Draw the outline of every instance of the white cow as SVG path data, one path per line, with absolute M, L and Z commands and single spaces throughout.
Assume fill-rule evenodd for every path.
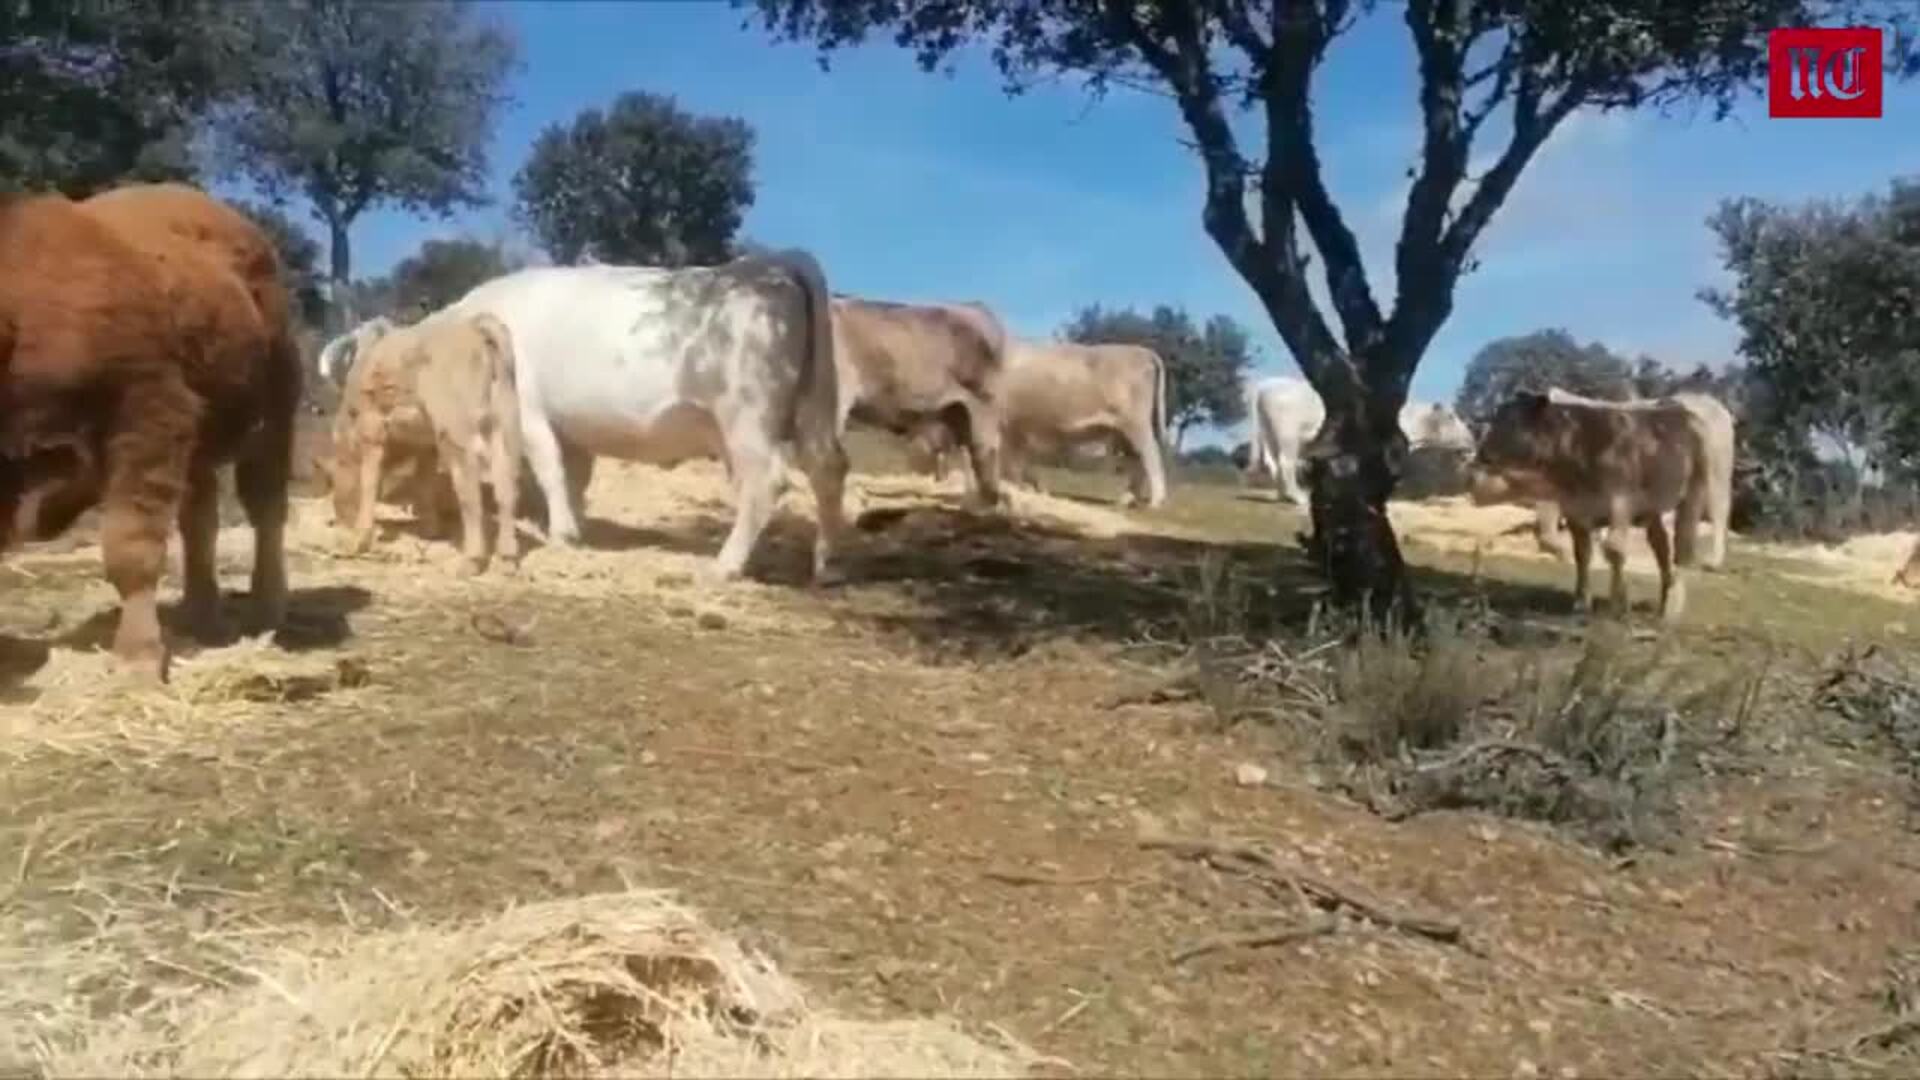
M 1667 402 L 1678 402 L 1702 422 L 1705 433 L 1704 453 L 1707 487 L 1705 515 L 1710 527 L 1710 539 L 1700 564 L 1705 568 L 1718 569 L 1724 565 L 1732 497 L 1732 476 L 1735 453 L 1735 419 L 1725 405 L 1710 395 L 1698 392 L 1678 392 L 1666 398 L 1611 401 L 1590 398 L 1550 386 L 1546 395 L 1552 403 L 1591 405 L 1642 411 Z M 1548 500 L 1535 503 L 1535 537 L 1540 549 L 1563 557 L 1566 553 L 1555 537 L 1562 517 L 1558 504 Z
M 1303 379 L 1281 375 L 1249 383 L 1246 388 L 1246 407 L 1252 427 L 1245 477 L 1250 481 L 1266 475 L 1276 481 L 1280 499 L 1301 505 L 1307 500 L 1297 475 L 1301 446 L 1316 434 L 1324 419 L 1324 406 L 1317 392 Z M 1452 409 L 1444 404 L 1410 401 L 1402 408 L 1398 421 L 1412 448 L 1431 446 L 1468 450 L 1473 447 L 1472 433 Z
M 719 457 L 728 467 L 735 494 L 735 523 L 705 578 L 719 581 L 740 575 L 780 496 L 790 446 L 809 479 L 819 513 L 812 572 L 819 583 L 839 576 L 830 564 L 844 527 L 843 498 L 848 462 L 842 443 L 830 300 L 822 268 L 804 251 L 784 251 L 751 256 L 716 266 L 668 270 L 608 265 L 526 268 L 483 283 L 433 317 L 490 313 L 507 326 L 513 338 L 525 455 L 546 504 L 548 543 L 564 547 L 579 541 L 582 480 L 596 454 L 671 467 L 691 458 Z

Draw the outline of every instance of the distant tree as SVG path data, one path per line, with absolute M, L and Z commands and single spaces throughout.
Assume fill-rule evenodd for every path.
M 1190 428 L 1202 422 L 1225 428 L 1239 422 L 1246 414 L 1241 378 L 1254 361 L 1254 352 L 1248 332 L 1228 316 L 1217 315 L 1198 328 L 1185 310 L 1162 305 L 1145 316 L 1131 309 L 1106 310 L 1096 305 L 1082 309 L 1060 332 L 1064 339 L 1085 344 L 1118 343 L 1142 345 L 1157 351 L 1165 365 L 1168 386 L 1167 417 L 1176 454 Z
M 323 326 L 325 317 L 325 299 L 321 288 L 323 279 L 318 263 L 319 247 L 316 241 L 293 219 L 276 207 L 233 199 L 232 204 L 259 224 L 273 240 L 289 287 L 294 294 L 301 321 L 311 328 L 318 329 Z
M 241 83 L 257 55 L 248 43 L 245 21 L 220 0 L 91 0 L 85 3 L 0 3 L 0 189 L 57 190 L 77 199 L 123 181 L 190 179 L 197 173 L 193 137 L 206 112 Z
M 1309 552 L 1334 585 L 1337 603 L 1368 599 L 1378 614 L 1413 599 L 1386 508 L 1409 449 L 1396 421 L 1422 357 L 1453 311 L 1456 286 L 1473 267 L 1476 245 L 1543 146 L 1576 111 L 1653 109 L 1702 102 L 1722 117 L 1766 72 L 1768 34 L 1775 26 L 1893 24 L 1886 42 L 1901 53 L 1893 70 L 1909 73 L 1916 13 L 1910 0 L 1270 0 L 1147 2 L 1118 0 L 737 0 L 780 37 L 812 41 L 823 54 L 879 36 L 910 50 L 929 72 L 970 47 L 992 58 L 1013 91 L 1062 74 L 1084 77 L 1096 92 L 1118 82 L 1169 98 L 1189 129 L 1206 177 L 1201 223 L 1255 295 L 1327 408 L 1328 421 L 1306 452 L 1312 496 Z M 1377 301 L 1351 220 L 1335 198 L 1323 165 L 1328 135 L 1341 127 L 1316 111 L 1315 75 L 1344 36 L 1365 17 L 1403 24 L 1417 72 L 1419 157 L 1412 163 L 1392 264 L 1396 295 L 1389 311 Z M 1332 310 L 1316 303 L 1308 281 L 1317 263 Z
M 1909 485 L 1920 479 L 1920 183 L 1896 180 L 1885 195 L 1785 208 L 1746 198 L 1726 201 L 1709 220 L 1734 281 L 1730 288 L 1704 291 L 1701 298 L 1739 328 L 1750 392 L 1745 411 L 1754 449 L 1766 470 L 1765 489 L 1784 507 L 1803 501 L 1798 492 L 1810 483 L 1828 491 L 1840 476 L 1847 491 L 1841 517 L 1858 519 L 1868 488 L 1889 483 Z M 1838 473 L 1818 463 L 1819 451 L 1840 452 L 1847 468 Z
M 724 262 L 732 255 L 733 238 L 755 197 L 751 174 L 754 133 L 744 121 L 730 117 L 701 117 L 681 109 L 672 97 L 632 91 L 618 96 L 606 110 L 584 109 L 569 125 L 551 125 L 536 138 L 528 159 L 514 178 L 517 216 L 556 261 L 565 264 L 591 259 L 606 263 L 676 267 Z
M 252 0 L 246 5 L 263 61 L 249 79 L 242 104 L 217 116 L 216 144 L 224 171 L 251 179 L 269 197 L 303 196 L 327 231 L 330 281 L 342 286 L 351 279 L 350 226 L 368 209 L 385 204 L 448 216 L 455 208 L 485 204 L 486 149 L 517 49 L 506 31 L 479 17 L 480 6 L 463 0 L 409 0 L 405 3 L 365 3 L 346 0 Z
M 501 246 L 473 239 L 460 238 L 450 240 L 430 239 L 416 252 L 397 264 L 389 275 L 390 302 L 398 312 L 404 313 L 408 321 L 447 306 L 479 284 L 518 268 L 517 263 Z
M 1610 400 L 1628 398 L 1633 384 L 1633 373 L 1627 361 L 1597 342 L 1580 345 L 1566 330 L 1554 328 L 1496 340 L 1482 347 L 1467 365 L 1454 407 L 1464 420 L 1477 427 L 1485 423 L 1502 402 L 1516 392 L 1524 390 L 1543 391 L 1552 386 L 1586 396 Z

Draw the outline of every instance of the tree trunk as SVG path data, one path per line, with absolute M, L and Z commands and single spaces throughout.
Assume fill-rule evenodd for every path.
M 348 332 L 355 322 L 347 300 L 351 253 L 348 229 L 349 222 L 343 218 L 331 217 L 328 221 L 330 232 L 330 306 L 333 325 L 330 333 L 336 335 Z
M 1305 539 L 1306 550 L 1333 588 L 1335 604 L 1347 609 L 1364 603 L 1377 625 L 1415 626 L 1419 614 L 1402 557 L 1386 511 L 1387 501 L 1404 470 L 1408 443 L 1398 424 L 1399 404 L 1377 388 L 1367 387 L 1359 394 L 1328 401 L 1325 422 L 1305 450 L 1312 535 Z

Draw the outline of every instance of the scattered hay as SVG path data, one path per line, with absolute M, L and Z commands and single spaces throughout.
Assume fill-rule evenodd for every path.
M 1804 564 L 1804 569 L 1782 567 L 1780 573 L 1796 580 L 1899 599 L 1911 599 L 1920 581 L 1907 586 L 1893 580 L 1905 567 L 1920 541 L 1920 532 L 1903 531 L 1854 536 L 1838 544 L 1755 544 L 1756 549 L 1775 558 Z
M 527 905 L 485 921 L 449 927 L 387 931 L 314 952 L 288 955 L 271 970 L 232 965 L 252 978 L 234 989 L 205 991 L 144 1017 L 108 1021 L 75 1047 L 45 1051 L 43 1065 L 48 1076 L 525 1076 L 534 1075 L 727 1077 L 868 1076 L 1011 1077 L 1025 1075 L 1032 1052 L 988 1046 L 943 1020 L 856 1021 L 809 1009 L 800 988 L 762 957 L 747 952 L 661 892 L 636 891 Z
M 51 649 L 45 664 L 19 683 L 15 693 L 28 699 L 27 704 L 0 706 L 0 752 L 17 762 L 45 753 L 149 757 L 196 746 L 221 731 L 259 726 L 275 708 L 362 686 L 366 681 L 365 668 L 342 658 L 284 651 L 262 636 L 231 646 L 173 658 L 169 684 L 162 686 L 131 678 L 117 669 L 111 654 L 103 650 Z

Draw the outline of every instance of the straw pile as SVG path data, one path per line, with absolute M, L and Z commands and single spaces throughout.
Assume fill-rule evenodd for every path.
M 489 920 L 444 928 L 387 931 L 255 968 L 250 984 L 195 994 L 146 1016 L 107 1021 L 75 1046 L 42 1051 L 48 1076 L 672 1076 L 687 1077 L 894 1076 L 1009 1077 L 1027 1075 L 1032 1051 L 989 1046 L 966 1035 L 948 1020 L 856 1021 L 809 1009 L 799 987 L 762 958 L 717 932 L 661 891 L 635 891 L 526 905 Z

